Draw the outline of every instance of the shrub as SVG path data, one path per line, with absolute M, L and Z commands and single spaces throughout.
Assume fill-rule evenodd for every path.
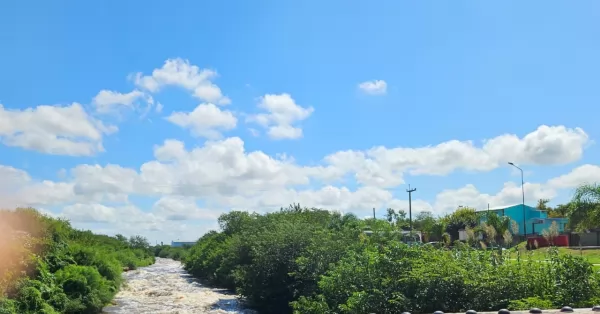
M 212 231 L 206 234 L 188 251 L 184 261 L 185 268 L 194 276 L 213 284 L 237 290 L 251 306 L 263 313 L 312 313 L 316 314 L 353 313 L 399 313 L 403 312 L 424 313 L 440 310 L 447 312 L 460 312 L 472 309 L 480 311 L 493 311 L 503 308 L 558 307 L 566 304 L 590 306 L 600 297 L 599 275 L 592 270 L 591 265 L 580 257 L 559 256 L 555 250 L 548 251 L 547 263 L 525 261 L 516 250 L 482 250 L 457 242 L 452 249 L 427 246 L 409 246 L 399 241 L 400 235 L 393 230 L 399 225 L 380 220 L 359 220 L 353 217 L 316 209 L 305 209 L 294 206 L 276 213 L 262 215 L 234 212 L 219 217 L 221 232 Z M 453 228 L 462 224 L 465 219 L 457 219 Z M 364 229 L 373 231 L 369 237 L 362 233 Z M 159 249 L 156 254 L 165 254 L 169 249 Z M 473 213 L 464 211 L 470 220 Z
M 24 245 L 19 246 L 24 250 L 23 254 L 19 253 L 20 260 L 11 261 L 9 267 L 0 269 L 0 313 L 98 313 L 114 296 L 122 282 L 121 272 L 124 266 L 138 267 L 151 264 L 155 261 L 146 240 L 141 237 L 133 237 L 131 242 L 119 238 L 93 234 L 92 232 L 73 229 L 67 221 L 52 218 L 41 215 L 32 209 L 20 209 L 13 211 L 0 211 L 0 222 L 11 222 L 11 231 L 23 235 L 21 238 L 27 240 Z M 18 264 L 26 265 L 16 270 L 23 271 L 19 277 L 13 266 Z
M 533 308 L 546 309 L 550 309 L 554 308 L 553 302 L 548 300 L 544 300 L 536 297 L 523 298 L 525 299 L 514 300 L 510 301 L 508 308 L 510 310 L 528 310 Z

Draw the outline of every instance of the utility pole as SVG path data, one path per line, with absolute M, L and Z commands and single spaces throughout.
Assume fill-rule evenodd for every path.
M 375 220 L 376 219 L 375 208 L 373 208 L 373 219 Z
M 409 217 L 410 231 L 412 232 L 412 197 L 411 199 L 412 192 L 415 192 L 416 190 L 416 188 L 411 189 L 409 183 L 409 189 L 405 190 L 409 193 Z

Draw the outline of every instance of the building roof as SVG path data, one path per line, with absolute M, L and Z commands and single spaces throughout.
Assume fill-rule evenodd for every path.
M 521 203 L 517 203 L 519 204 L 506 205 L 502 206 L 490 207 L 489 209 L 487 208 L 480 210 L 475 211 L 477 212 L 485 212 L 489 210 L 490 211 L 496 211 L 514 207 L 516 206 L 520 206 L 523 204 Z M 530 206 L 525 204 L 525 206 L 532 210 L 538 211 L 542 211 L 540 210 L 539 210 L 535 207 Z

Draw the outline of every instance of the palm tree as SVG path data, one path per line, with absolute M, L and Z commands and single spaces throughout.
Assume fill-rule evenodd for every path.
M 511 229 L 511 222 L 510 217 L 506 216 L 500 216 L 494 212 L 492 212 L 487 215 L 486 220 L 486 225 L 489 227 L 493 227 L 494 232 L 487 231 L 488 235 L 492 234 L 493 239 L 489 239 L 498 244 L 508 230 L 509 233 Z
M 600 227 L 600 185 L 596 183 L 597 184 L 583 184 L 577 188 L 573 197 L 571 206 L 568 213 L 569 223 L 571 227 L 580 230 Z

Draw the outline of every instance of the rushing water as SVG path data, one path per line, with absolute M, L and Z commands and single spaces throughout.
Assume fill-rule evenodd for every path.
M 214 314 L 221 313 L 228 313 L 251 314 L 251 311 L 242 309 L 235 295 L 219 289 L 208 288 L 195 281 L 183 269 L 181 263 L 169 259 L 157 258 L 154 265 L 123 273 L 126 281 L 114 300 L 116 304 L 105 308 L 103 313 L 126 313 L 130 314 L 155 313 L 173 314 L 202 313 Z

